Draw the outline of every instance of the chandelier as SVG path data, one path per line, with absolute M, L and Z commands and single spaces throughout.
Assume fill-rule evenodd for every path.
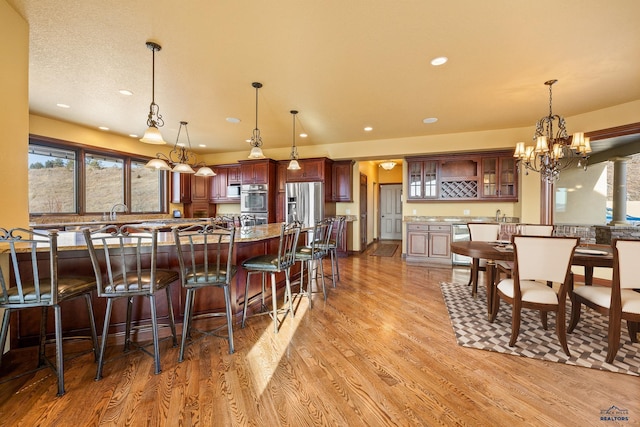
M 592 151 L 588 137 L 584 137 L 584 133 L 580 132 L 576 133 L 570 138 L 567 132 L 565 120 L 562 116 L 552 114 L 552 87 L 558 80 L 554 79 L 544 82 L 549 88 L 549 115 L 541 118 L 537 123 L 533 139 L 536 146 L 525 146 L 525 142 L 517 142 L 514 154 L 518 166 L 524 165 L 527 175 L 529 170 L 539 172 L 542 179 L 551 182 L 559 178 L 560 171 L 576 164 L 586 170 L 589 155 Z M 558 130 L 554 132 L 554 123 Z
M 297 149 L 295 143 L 295 130 L 296 116 L 298 112 L 297 110 L 291 110 L 290 112 L 293 118 L 293 137 L 292 150 L 290 156 L 290 162 L 287 169 L 292 170 L 300 170 L 301 168 L 298 161 L 298 154 Z
M 149 161 L 144 167 L 161 170 L 170 170 L 177 173 L 194 174 L 197 176 L 212 176 L 216 175 L 211 168 L 207 167 L 203 162 L 197 162 L 196 154 L 191 151 L 191 145 L 187 127 L 188 122 L 181 120 L 175 144 L 168 156 L 161 153 L 157 153 L 156 158 Z M 180 133 L 183 127 L 187 136 L 188 146 L 188 150 L 183 144 L 179 143 Z M 197 172 L 193 169 L 196 167 L 198 168 Z
M 252 85 L 256 90 L 256 124 L 249 142 L 252 148 L 250 153 L 248 157 L 250 159 L 260 159 L 265 158 L 261 148 L 260 148 L 263 144 L 258 126 L 258 91 L 263 85 L 258 82 L 253 82 Z
M 147 122 L 148 129 L 145 132 L 143 138 L 140 139 L 141 142 L 152 144 L 166 144 L 158 128 L 163 126 L 164 122 L 161 115 L 159 113 L 159 107 L 155 102 L 155 52 L 160 51 L 162 47 L 158 44 L 147 40 L 146 45 L 152 52 L 152 100 L 150 106 Z
M 386 161 L 381 163 L 380 162 L 379 166 L 388 171 L 393 169 L 395 167 L 396 163 L 397 162 L 391 161 Z

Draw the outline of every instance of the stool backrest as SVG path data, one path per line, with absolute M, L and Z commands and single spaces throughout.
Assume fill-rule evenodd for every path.
M 36 231 L 20 228 L 15 228 L 10 230 L 0 229 L 0 243 L 8 243 L 10 250 L 10 269 L 15 282 L 15 287 L 10 288 L 5 281 L 0 269 L 0 284 L 2 293 L 0 300 L 0 307 L 20 308 L 55 305 L 58 301 L 58 277 L 57 230 Z M 30 263 L 19 263 L 19 252 L 30 259 Z
M 232 277 L 235 272 L 232 262 L 236 228 L 207 224 L 198 224 L 186 227 L 173 227 L 172 231 L 176 245 L 180 270 L 180 278 L 182 284 L 208 285 L 213 284 L 225 285 L 230 283 Z
M 296 250 L 300 233 L 300 226 L 298 223 L 286 224 L 283 223 L 281 227 L 277 261 L 279 271 L 285 270 L 295 264 L 295 260 Z
M 479 241 L 492 242 L 498 240 L 498 237 L 500 229 L 500 224 L 496 223 L 469 223 L 467 224 L 470 234 L 470 241 Z
M 83 232 L 96 278 L 98 292 L 98 296 L 111 296 L 145 294 L 156 292 L 157 239 L 158 233 L 157 229 L 144 228 L 137 225 L 123 225 L 119 227 L 115 225 L 108 225 L 99 229 L 93 230 L 85 228 Z

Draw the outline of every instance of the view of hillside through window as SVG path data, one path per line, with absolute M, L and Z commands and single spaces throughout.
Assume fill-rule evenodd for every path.
M 76 151 L 30 144 L 29 151 L 29 213 L 34 214 L 44 214 L 48 213 L 67 214 L 78 213 L 77 202 L 79 184 L 77 176 L 78 162 Z M 125 202 L 125 180 L 124 159 L 95 154 L 86 154 L 83 168 L 85 188 L 84 194 L 85 206 L 82 212 L 97 214 L 108 213 L 114 205 Z M 130 185 L 131 197 L 129 212 L 161 212 L 163 184 L 160 171 L 144 168 L 145 162 L 132 160 Z M 123 208 L 118 208 L 118 212 L 122 212 Z

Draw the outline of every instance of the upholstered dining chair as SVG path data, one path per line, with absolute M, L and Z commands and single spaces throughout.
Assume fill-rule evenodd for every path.
M 637 266 L 640 259 L 640 240 L 616 239 L 613 243 L 613 275 L 611 287 L 594 285 L 576 287 L 571 295 L 572 307 L 571 321 L 568 329 L 570 333 L 574 331 L 580 319 L 582 304 L 603 315 L 608 316 L 608 338 L 606 362 L 613 363 L 620 346 L 621 326 L 622 320 L 626 320 L 631 342 L 638 343 L 637 335 L 640 331 L 640 284 Z
M 185 310 L 179 356 L 178 361 L 182 363 L 187 340 L 191 335 L 194 317 L 193 312 L 196 299 L 196 291 L 205 288 L 221 288 L 224 293 L 224 299 L 225 309 L 224 313 L 212 313 L 204 314 L 198 317 L 224 316 L 226 319 L 229 354 L 234 353 L 233 329 L 233 316 L 231 312 L 230 289 L 231 282 L 237 271 L 232 262 L 236 228 L 230 227 L 205 224 L 197 224 L 192 226 L 180 227 L 174 227 L 172 231 L 176 245 L 180 272 L 180 281 L 182 286 L 186 291 Z
M 299 294 L 309 297 L 309 308 L 312 308 L 313 280 L 317 283 L 321 283 L 324 300 L 326 301 L 327 297 L 324 269 L 322 260 L 327 254 L 329 250 L 329 243 L 333 221 L 330 219 L 326 219 L 315 224 L 306 245 L 298 247 L 295 253 L 295 260 L 300 262 L 300 281 L 299 279 L 300 290 Z M 304 282 L 305 263 L 307 267 L 307 279 L 306 290 Z M 320 273 L 320 282 L 318 282 L 317 277 L 318 270 Z
M 57 375 L 58 389 L 58 396 L 65 394 L 64 379 L 64 366 L 61 303 L 75 298 L 84 297 L 87 308 L 94 356 L 97 360 L 97 336 L 91 298 L 96 288 L 95 278 L 90 276 L 63 276 L 58 274 L 58 263 L 57 230 L 41 232 L 19 228 L 8 230 L 0 229 L 0 243 L 8 243 L 10 250 L 9 266 L 16 286 L 9 286 L 0 269 L 0 308 L 5 308 L 0 335 L 0 363 L 2 359 L 2 350 L 7 337 L 11 312 L 41 306 L 41 318 L 39 344 L 39 357 L 38 366 L 49 364 Z M 56 359 L 55 364 L 49 362 L 45 354 L 48 307 L 54 309 Z M 25 262 L 20 262 L 19 256 L 25 256 Z
M 517 224 L 517 234 L 527 236 L 552 236 L 554 229 L 554 225 L 538 224 Z M 511 277 L 511 273 L 513 268 L 513 261 L 498 261 L 496 264 L 496 273 L 497 281 L 499 281 L 502 274 L 504 274 L 508 277 Z
M 158 231 L 133 225 L 123 225 L 119 227 L 111 224 L 96 230 L 82 229 L 96 278 L 98 296 L 105 298 L 107 302 L 96 376 L 96 381 L 101 378 L 113 304 L 116 299 L 126 299 L 127 305 L 124 350 L 128 351 L 131 345 L 135 345 L 149 355 L 145 347 L 131 341 L 133 300 L 137 297 L 143 297 L 149 300 L 152 327 L 153 343 L 154 373 L 158 375 L 161 371 L 159 348 L 159 327 L 157 316 L 156 294 L 160 291 L 165 290 L 168 308 L 168 319 L 173 341 L 173 346 L 177 346 L 175 323 L 171 299 L 170 284 L 179 280 L 179 274 L 171 270 L 157 268 L 157 247 Z
M 279 327 L 289 313 L 294 317 L 291 288 L 290 269 L 295 263 L 295 254 L 300 232 L 300 225 L 296 223 L 290 224 L 282 223 L 277 252 L 252 257 L 242 262 L 242 267 L 247 273 L 243 308 L 242 327 L 244 328 L 247 316 L 248 306 L 252 299 L 260 297 L 261 309 L 266 309 L 265 302 L 265 275 L 270 273 L 271 283 L 271 290 L 272 310 L 261 311 L 255 314 L 268 314 L 272 317 L 274 324 L 274 332 L 278 333 Z M 277 304 L 276 279 L 276 273 L 285 273 L 285 287 L 284 298 L 286 307 L 279 310 Z M 255 274 L 261 274 L 261 293 L 249 298 L 250 277 Z M 281 321 L 278 316 L 279 311 L 284 313 Z
M 566 339 L 566 306 L 567 294 L 571 294 L 573 283 L 573 276 L 571 272 L 571 262 L 574 250 L 580 238 L 572 237 L 527 236 L 514 235 L 512 239 L 514 247 L 514 267 L 512 277 L 501 280 L 497 285 L 493 294 L 491 322 L 495 321 L 499 308 L 499 304 L 501 299 L 512 306 L 512 330 L 509 346 L 514 346 L 519 334 L 522 309 L 529 309 L 540 310 L 543 315 L 543 326 L 546 327 L 546 313 L 552 311 L 556 313 L 556 333 L 565 354 L 570 355 Z M 552 282 L 554 286 L 548 286 L 548 282 Z
M 489 223 L 471 222 L 467 224 L 469 231 L 470 241 L 477 241 L 490 242 L 497 241 L 500 229 L 500 225 L 497 223 Z M 469 282 L 469 285 L 472 285 L 472 294 L 474 297 L 477 293 L 478 278 L 479 271 L 486 271 L 486 260 L 482 259 L 472 258 L 471 271 Z

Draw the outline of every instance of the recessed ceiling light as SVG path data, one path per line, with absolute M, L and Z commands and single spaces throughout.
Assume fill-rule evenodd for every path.
M 123 95 L 129 96 L 133 95 L 133 92 L 129 90 L 123 89 L 118 91 L 120 92 L 119 93 Z
M 305 138 L 309 136 L 305 133 L 300 133 L 299 136 L 303 138 Z
M 138 135 L 136 134 L 129 134 L 130 137 L 134 138 L 138 138 Z
M 104 131 L 108 131 L 109 129 L 109 128 L 104 126 L 100 126 L 99 129 Z
M 63 108 L 70 108 L 70 106 L 66 104 L 60 103 L 56 104 L 58 107 Z
M 363 130 L 368 132 L 373 130 L 373 128 L 369 126 L 368 126 L 364 128 L 365 129 Z
M 206 144 L 199 144 L 199 147 L 205 148 L 206 146 Z
M 239 123 L 241 120 L 237 118 L 232 117 L 228 117 L 227 119 L 226 117 L 226 121 L 230 123 Z
M 439 66 L 445 64 L 448 60 L 448 58 L 443 56 L 439 57 L 437 57 L 431 60 L 431 65 L 435 66 Z
M 434 123 L 438 121 L 438 119 L 434 117 L 430 117 L 432 118 L 427 118 L 423 119 L 423 123 L 425 124 L 429 124 Z

